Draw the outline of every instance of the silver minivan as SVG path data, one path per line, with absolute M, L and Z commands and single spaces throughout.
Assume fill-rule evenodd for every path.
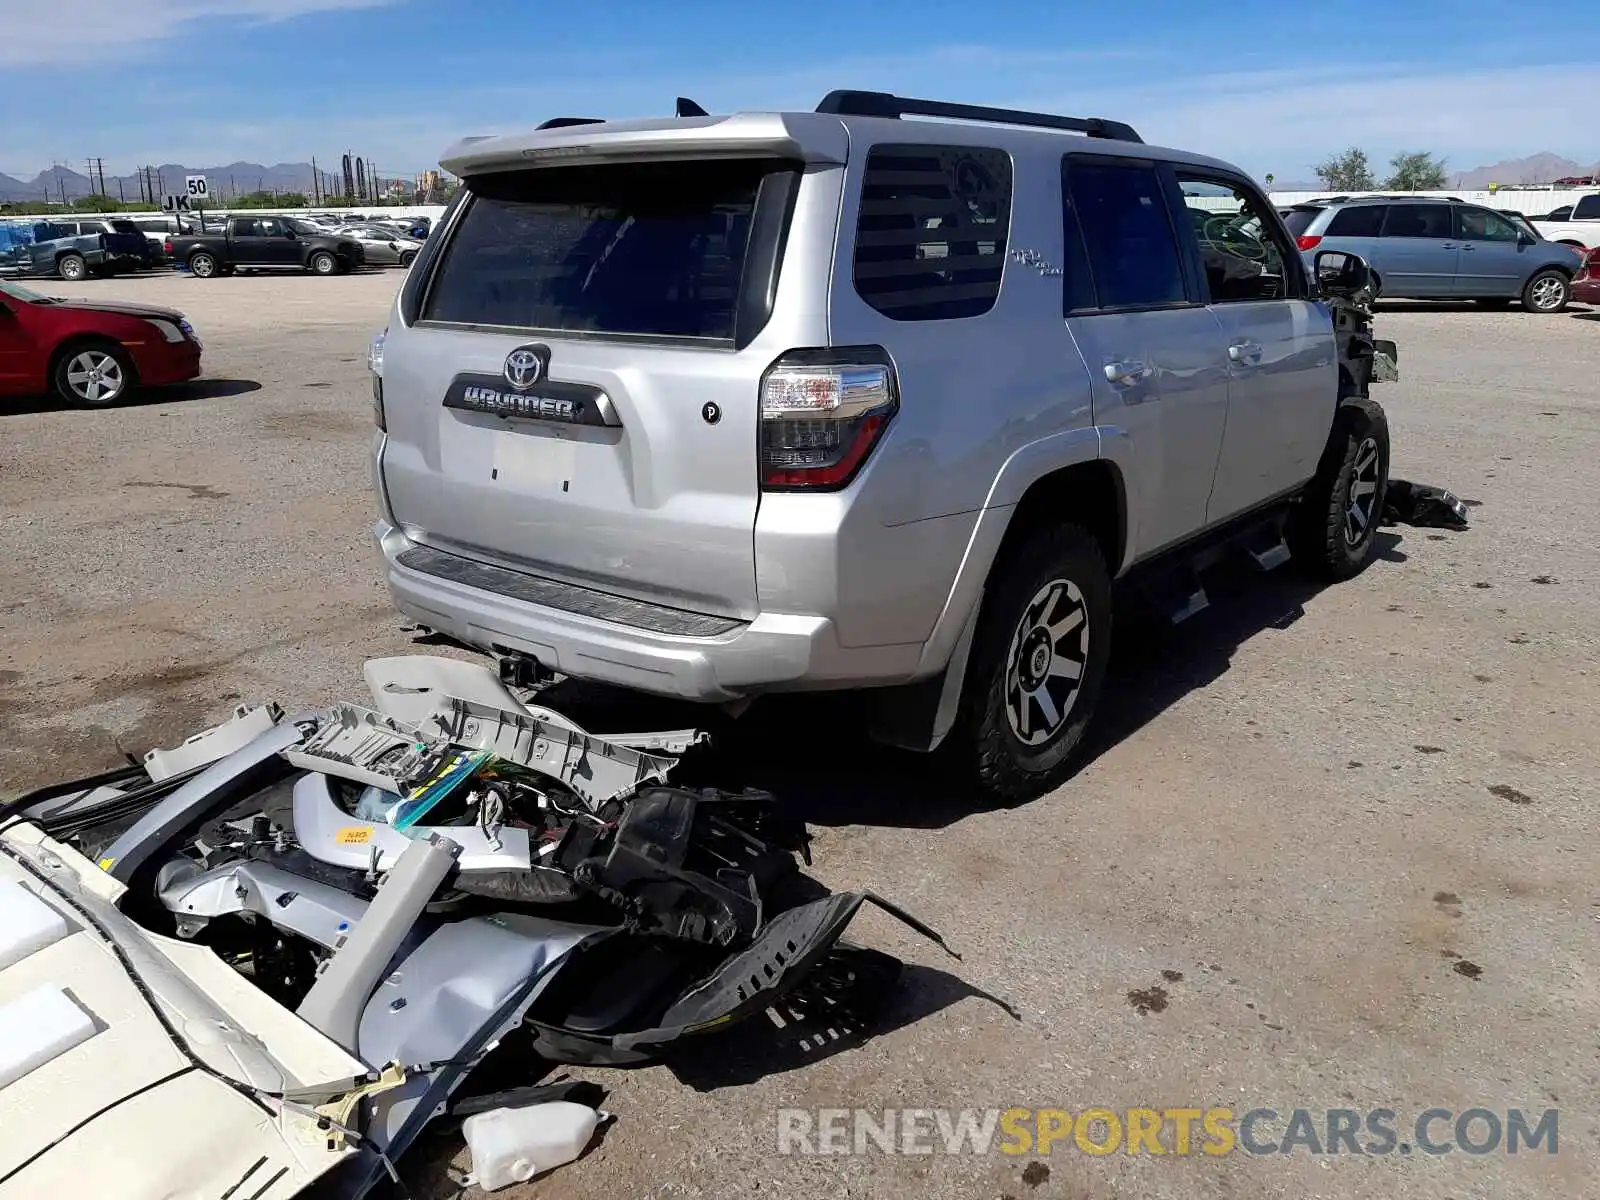
M 1563 311 L 1570 297 L 1570 281 L 1580 267 L 1581 255 L 1570 247 L 1542 240 L 1522 223 L 1494 210 L 1453 200 L 1399 196 L 1338 199 L 1293 206 L 1284 219 L 1305 255 L 1336 249 L 1363 256 L 1376 275 L 1381 295 L 1387 298 L 1472 299 L 1489 306 L 1502 306 L 1520 300 L 1530 312 L 1551 313 Z
M 377 541 L 395 604 L 420 624 L 499 657 L 510 679 L 530 683 L 552 672 L 705 702 L 737 702 L 767 691 L 873 688 L 878 736 L 925 750 L 944 742 L 991 792 L 1031 795 L 1063 779 L 1096 702 L 1110 648 L 1112 579 L 1149 567 L 1188 613 L 1204 602 L 1193 566 L 1231 544 L 1271 567 L 1295 551 L 1336 578 L 1355 574 L 1370 560 L 1387 477 L 1388 439 L 1382 411 L 1366 397 L 1374 347 L 1363 334 L 1339 338 L 1329 302 L 1267 198 L 1241 170 L 1211 158 L 1148 146 L 1121 123 L 841 91 L 811 111 L 606 122 L 559 118 L 528 134 L 463 141 L 442 160 L 464 186 L 410 272 L 375 352 Z M 1335 275 L 1359 290 L 1366 267 L 1352 258 Z

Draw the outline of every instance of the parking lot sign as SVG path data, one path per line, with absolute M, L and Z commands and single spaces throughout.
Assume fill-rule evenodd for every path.
M 194 200 L 205 200 L 209 198 L 209 190 L 207 178 L 203 175 L 188 175 L 186 179 L 187 195 Z
M 162 204 L 162 211 L 170 213 L 185 212 L 190 211 L 190 197 L 187 193 L 165 194 Z

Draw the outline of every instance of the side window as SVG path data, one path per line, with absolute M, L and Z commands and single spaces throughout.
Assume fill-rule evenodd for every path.
M 1066 164 L 1066 197 L 1081 236 L 1082 248 L 1092 279 L 1099 308 L 1149 307 L 1184 303 L 1187 299 L 1178 247 L 1160 177 L 1151 163 L 1108 163 L 1069 158 Z M 1069 246 L 1068 269 L 1072 266 L 1076 248 Z
M 256 219 L 234 219 L 231 230 L 234 237 L 248 237 L 259 236 L 259 226 L 260 222 Z
M 280 237 L 284 231 L 279 221 L 271 218 L 261 218 L 256 222 L 259 236 L 268 237 Z
M 1572 219 L 1600 219 L 1600 194 L 1586 196 L 1580 199 L 1572 209 Z
M 1514 243 L 1519 241 L 1519 231 L 1510 221 L 1496 213 L 1487 210 L 1463 207 L 1457 210 L 1460 231 L 1458 236 L 1467 240 Z
M 997 301 L 1005 262 L 1012 195 L 1012 165 L 1002 150 L 959 146 L 880 144 L 870 150 L 864 171 L 853 258 L 854 287 L 863 300 L 890 319 L 909 321 L 973 317 L 989 311 Z
M 1388 207 L 1386 205 L 1359 205 L 1340 209 L 1331 220 L 1325 232 L 1326 237 L 1379 237 Z
M 1447 239 L 1453 236 L 1453 207 L 1446 204 L 1396 204 L 1389 207 L 1381 232 L 1382 237 L 1399 237 Z
M 1234 302 L 1283 299 L 1293 295 L 1296 285 L 1287 264 L 1293 251 L 1281 238 L 1265 204 L 1246 190 L 1230 183 L 1212 182 L 1178 169 L 1177 176 L 1187 214 L 1197 242 L 1212 302 Z

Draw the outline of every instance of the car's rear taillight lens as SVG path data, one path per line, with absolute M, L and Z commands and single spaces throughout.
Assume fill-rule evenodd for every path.
M 1315 249 L 1323 239 L 1320 235 L 1300 235 L 1297 239 L 1297 246 L 1300 251 L 1309 251 Z
M 898 408 L 898 386 L 893 366 L 886 353 L 878 347 L 791 351 L 770 367 L 760 387 L 761 414 L 759 452 L 761 486 L 768 490 L 836 490 L 848 484 L 873 450 Z
M 383 394 L 383 356 L 387 330 L 374 337 L 369 350 L 369 370 L 371 374 L 375 423 L 378 430 L 386 432 L 386 417 Z
M 164 253 L 170 255 L 173 250 L 173 243 L 171 238 L 166 238 L 163 243 Z

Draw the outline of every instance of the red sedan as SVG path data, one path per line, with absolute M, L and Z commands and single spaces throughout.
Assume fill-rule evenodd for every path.
M 200 374 L 201 344 L 183 314 L 167 308 L 111 301 L 63 300 L 42 296 L 8 281 L 0 281 L 0 394 L 38 395 L 52 390 L 64 400 L 78 406 L 106 407 L 126 397 L 135 387 L 180 383 Z
M 1578 302 L 1593 305 L 1600 305 L 1600 248 L 1594 248 L 1587 251 L 1579 270 L 1571 282 L 1571 299 Z

